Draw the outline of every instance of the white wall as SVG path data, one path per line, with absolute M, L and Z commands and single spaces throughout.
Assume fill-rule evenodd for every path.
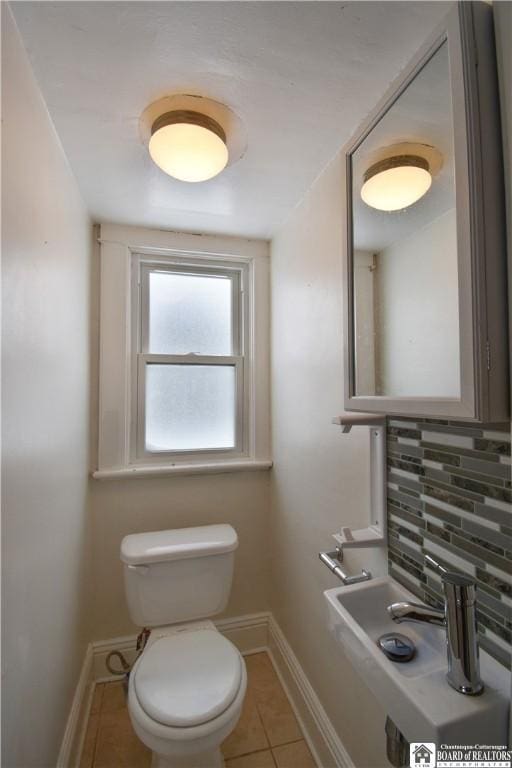
M 272 395 L 273 453 L 271 531 L 272 548 L 271 608 L 357 766 L 385 766 L 384 737 L 385 714 L 329 634 L 323 590 L 340 584 L 318 560 L 318 551 L 334 548 L 331 535 L 343 525 L 368 525 L 367 428 L 356 428 L 346 436 L 330 420 L 343 409 L 341 228 L 343 205 L 343 164 L 340 155 L 326 169 L 274 239 L 271 252 L 272 322 Z M 346 560 L 347 569 L 354 572 L 364 566 L 381 575 L 387 572 L 385 552 L 365 549 L 348 553 Z
M 375 322 L 377 357 L 377 392 L 389 396 L 460 396 L 458 281 L 455 209 L 452 209 L 413 234 L 390 245 L 376 255 L 375 286 Z
M 54 768 L 89 635 L 86 579 L 90 571 L 87 501 L 89 389 L 89 275 L 92 227 L 31 71 L 7 4 L 2 2 L 2 145 L 3 179 L 2 211 L 3 289 L 3 409 L 2 504 L 3 604 L 2 614 L 3 688 L 2 765 L 6 768 Z

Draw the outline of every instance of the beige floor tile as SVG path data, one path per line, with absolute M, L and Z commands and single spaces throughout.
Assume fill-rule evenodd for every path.
M 302 739 L 302 733 L 286 695 L 280 683 L 268 654 L 260 653 L 246 657 L 249 681 L 249 691 L 254 696 L 257 706 L 266 734 L 271 746 L 276 746 Z
M 101 683 L 95 686 L 92 700 L 91 705 L 90 713 L 91 715 L 100 713 L 101 706 L 105 684 Z
M 105 683 L 101 705 L 101 712 L 111 712 L 126 708 L 127 703 L 122 682 Z
M 264 652 L 253 654 L 246 656 L 245 659 L 248 675 L 248 682 L 249 688 L 255 692 L 262 692 L 270 686 L 280 686 L 279 680 L 277 676 L 269 656 Z
M 275 764 L 270 750 L 262 751 L 232 759 L 226 761 L 226 768 L 275 768 Z
M 90 714 L 89 718 L 80 761 L 80 768 L 92 768 L 94 759 L 95 750 L 99 721 L 99 714 Z
M 276 694 L 272 699 L 258 704 L 258 710 L 262 720 L 267 737 L 272 747 L 288 743 L 302 738 L 302 733 L 289 703 L 284 694 L 279 696 Z
M 108 712 L 102 711 L 96 744 L 96 750 L 93 768 L 149 768 L 151 761 L 151 752 L 137 737 L 132 728 L 127 709 L 123 708 Z
M 315 763 L 306 742 L 302 740 L 297 742 L 277 747 L 272 750 L 275 761 L 278 768 L 315 768 Z
M 248 691 L 244 703 L 240 719 L 235 729 L 222 744 L 222 751 L 225 758 L 231 758 L 260 750 L 266 749 L 269 745 L 257 707 L 255 699 L 252 693 Z

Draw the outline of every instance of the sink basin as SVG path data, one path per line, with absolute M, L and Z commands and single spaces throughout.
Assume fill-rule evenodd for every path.
M 503 745 L 507 744 L 510 683 L 510 673 L 485 653 L 481 652 L 481 672 L 486 690 L 479 696 L 462 695 L 450 687 L 445 677 L 447 669 L 446 634 L 443 628 L 427 625 L 408 623 L 395 624 L 388 615 L 386 608 L 390 603 L 404 600 L 419 602 L 417 598 L 390 577 L 382 577 L 367 582 L 328 590 L 324 594 L 328 607 L 330 628 L 345 654 L 409 742 L 434 742 L 438 744 L 490 744 Z M 416 648 L 415 657 L 408 663 L 397 663 L 389 660 L 377 646 L 377 639 L 386 632 L 399 632 L 412 640 Z
M 382 634 L 390 632 L 397 632 L 410 638 L 416 647 L 416 654 L 414 660 L 408 663 L 393 663 L 393 670 L 398 674 L 408 677 L 419 677 L 435 670 L 443 670 L 446 666 L 446 635 L 444 629 L 433 626 L 422 626 L 410 623 L 395 624 L 389 617 L 386 608 L 389 604 L 407 599 L 415 599 L 411 596 L 404 598 L 404 591 L 396 582 L 385 579 L 372 581 L 372 587 L 364 589 L 364 599 L 361 599 L 362 590 L 332 590 L 338 593 L 335 598 L 365 632 L 374 645 Z

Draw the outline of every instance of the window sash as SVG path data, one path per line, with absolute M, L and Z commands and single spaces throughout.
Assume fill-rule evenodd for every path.
M 140 353 L 138 357 L 138 378 L 137 389 L 138 393 L 137 412 L 137 457 L 142 458 L 161 459 L 162 456 L 192 456 L 196 459 L 212 457 L 212 453 L 232 456 L 242 456 L 244 440 L 244 399 L 243 395 L 244 385 L 244 361 L 242 356 L 207 356 L 191 354 L 187 355 L 169 355 Z M 195 365 L 208 366 L 227 366 L 235 368 L 235 444 L 232 448 L 189 449 L 150 451 L 146 449 L 145 441 L 146 425 L 146 374 L 147 368 L 150 364 L 191 366 Z
M 246 308 L 243 289 L 247 279 L 247 265 L 238 263 L 198 263 L 185 254 L 171 257 L 168 262 L 157 255 L 134 254 L 132 277 L 133 281 L 133 296 L 137 310 L 133 316 L 134 323 L 133 328 L 134 354 L 133 358 L 132 421 L 130 430 L 130 454 L 132 463 L 157 464 L 168 460 L 194 463 L 222 459 L 236 459 L 246 457 L 249 449 L 249 393 L 250 389 L 249 370 L 245 363 L 245 353 L 248 342 Z M 145 413 L 146 395 L 146 369 L 152 363 L 175 365 L 229 365 L 235 367 L 235 446 L 230 448 L 148 451 L 145 446 L 146 417 Z M 149 353 L 149 277 L 152 272 L 171 272 L 184 275 L 217 275 L 230 279 L 232 294 L 232 356 L 191 354 L 185 355 Z
M 148 263 L 140 265 L 140 328 L 139 351 L 149 355 L 149 306 L 150 300 L 149 291 L 150 273 L 165 272 L 183 275 L 217 276 L 229 279 L 231 283 L 232 321 L 232 355 L 243 355 L 243 338 L 241 316 L 241 277 L 240 270 L 221 268 L 214 266 L 210 267 L 191 265 Z

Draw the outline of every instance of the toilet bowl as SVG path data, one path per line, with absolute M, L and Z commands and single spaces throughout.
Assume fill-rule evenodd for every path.
M 220 749 L 221 743 L 231 732 L 239 719 L 246 691 L 247 679 L 244 660 L 234 645 L 220 634 L 211 621 L 159 628 L 151 633 L 148 644 L 132 669 L 129 683 L 128 708 L 134 729 L 138 736 L 154 753 L 153 765 L 164 768 L 216 768 L 223 765 Z
M 138 737 L 153 753 L 152 768 L 220 768 L 223 764 L 220 745 L 234 728 L 240 716 L 247 686 L 245 662 L 237 648 L 219 632 L 210 620 L 191 621 L 187 620 L 216 613 L 224 607 L 231 585 L 233 557 L 238 538 L 231 526 L 221 525 L 129 536 L 122 542 L 121 557 L 125 564 L 125 583 L 131 616 L 141 625 L 152 627 L 147 643 L 131 671 L 129 681 L 128 708 L 133 727 Z M 155 620 L 163 618 L 181 622 L 157 625 Z

